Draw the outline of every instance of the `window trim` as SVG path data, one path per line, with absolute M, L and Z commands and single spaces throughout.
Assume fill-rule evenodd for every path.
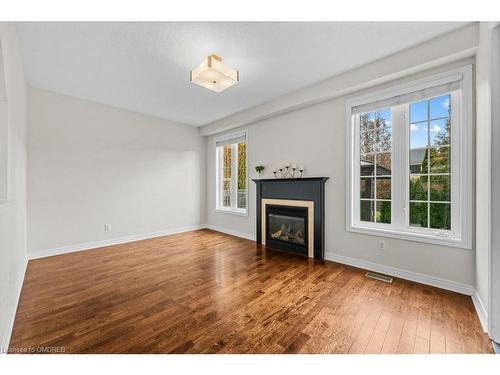
M 240 216 L 249 216 L 249 212 L 248 208 L 249 204 L 249 185 L 248 162 L 248 129 L 242 130 L 225 134 L 214 138 L 213 143 L 215 151 L 215 211 L 221 213 L 230 214 Z M 224 207 L 220 205 L 219 182 L 220 170 L 220 166 L 218 152 L 217 142 L 229 140 L 238 138 L 243 136 L 245 137 L 246 149 L 246 161 L 245 165 L 246 171 L 246 193 L 245 197 L 246 201 L 246 207 L 245 209 L 234 207 Z M 232 175 L 234 172 L 234 166 L 232 166 Z
M 468 249 L 472 249 L 472 192 L 473 188 L 472 159 L 473 136 L 472 65 L 467 65 L 440 73 L 349 99 L 346 103 L 346 231 L 352 232 L 407 240 Z M 458 186 L 458 191 L 452 188 L 452 218 L 458 218 L 458 223 L 452 221 L 452 228 L 457 228 L 454 236 L 450 236 L 450 232 L 430 229 L 421 229 L 407 226 L 409 212 L 405 208 L 408 201 L 408 189 L 398 192 L 394 190 L 394 185 L 404 186 L 408 184 L 409 172 L 407 167 L 409 155 L 407 144 L 395 143 L 394 126 L 392 143 L 394 155 L 394 147 L 398 147 L 398 154 L 404 156 L 397 159 L 392 158 L 393 166 L 393 180 L 391 196 L 392 217 L 391 224 L 372 223 L 355 221 L 357 217 L 355 209 L 360 206 L 356 194 L 357 190 L 354 183 L 356 175 L 358 150 L 359 146 L 356 142 L 358 138 L 359 130 L 355 125 L 353 116 L 353 108 L 359 106 L 395 97 L 439 85 L 450 83 L 456 81 L 461 81 L 461 89 L 458 95 L 461 104 L 457 114 L 457 109 L 452 106 L 452 118 L 456 118 L 458 123 L 452 132 L 451 146 L 454 154 L 459 157 L 452 157 L 452 186 Z M 406 120 L 405 134 L 409 131 L 408 118 Z M 404 172 L 395 173 L 396 168 L 404 168 Z M 396 212 L 400 208 L 404 208 L 404 212 Z M 395 115 L 402 115 L 396 110 Z

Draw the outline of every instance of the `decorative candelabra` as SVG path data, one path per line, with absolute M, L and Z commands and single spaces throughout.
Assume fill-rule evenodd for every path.
M 285 164 L 273 170 L 273 174 L 275 178 L 300 178 L 303 176 L 304 168 L 303 166 L 298 166 L 298 168 L 295 164 L 285 163 Z

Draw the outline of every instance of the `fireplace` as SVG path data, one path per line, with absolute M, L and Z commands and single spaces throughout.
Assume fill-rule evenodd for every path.
M 306 178 L 253 179 L 257 186 L 256 225 L 256 239 L 258 244 L 320 260 L 324 259 L 324 209 L 325 183 L 329 177 L 310 177 Z
M 297 207 L 281 205 L 266 205 L 266 244 L 271 247 L 285 248 L 286 250 L 306 256 L 308 255 L 308 211 L 307 207 Z

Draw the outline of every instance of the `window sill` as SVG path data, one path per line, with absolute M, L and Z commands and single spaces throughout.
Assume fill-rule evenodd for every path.
M 224 208 L 216 208 L 215 211 L 221 213 L 230 214 L 240 216 L 248 216 L 248 210 L 244 209 L 240 209 Z
M 467 241 L 462 238 L 457 238 L 444 236 L 435 234 L 409 230 L 405 231 L 401 230 L 397 230 L 390 227 L 386 228 L 372 227 L 353 225 L 346 228 L 348 232 L 358 233 L 383 237 L 388 237 L 398 239 L 431 244 L 454 247 L 470 250 L 473 248 Z

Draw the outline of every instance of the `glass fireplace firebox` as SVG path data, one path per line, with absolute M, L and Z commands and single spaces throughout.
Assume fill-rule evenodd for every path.
M 266 245 L 272 247 L 287 251 L 289 251 L 303 255 L 307 255 L 307 231 L 308 227 L 307 222 L 307 207 L 298 207 L 275 205 L 266 205 Z

